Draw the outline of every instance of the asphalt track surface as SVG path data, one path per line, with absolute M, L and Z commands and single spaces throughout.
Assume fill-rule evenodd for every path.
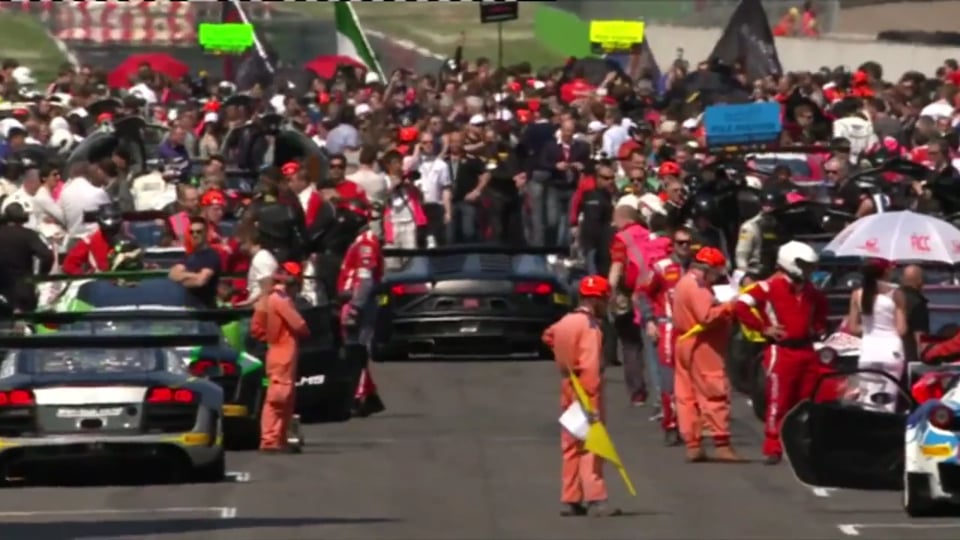
M 558 376 L 549 362 L 525 363 L 379 364 L 377 374 L 388 411 L 376 417 L 344 423 L 306 426 L 307 450 L 300 456 L 262 456 L 255 453 L 230 453 L 227 458 L 232 481 L 214 485 L 79 487 L 17 487 L 0 490 L 0 538 L 5 540 L 180 539 L 472 539 L 513 538 L 558 540 L 588 538 L 621 539 L 770 538 L 822 539 L 859 538 L 955 539 L 960 531 L 960 520 L 910 520 L 901 512 L 898 494 L 812 490 L 797 483 L 786 465 L 767 467 L 757 462 L 739 465 L 683 463 L 682 449 L 663 447 L 656 425 L 648 420 L 650 409 L 628 407 L 619 370 L 608 372 L 609 428 L 639 493 L 630 498 L 614 470 L 607 468 L 611 501 L 624 510 L 625 516 L 605 519 L 559 517 Z M 734 442 L 744 456 L 759 460 L 760 427 L 739 397 L 735 409 Z

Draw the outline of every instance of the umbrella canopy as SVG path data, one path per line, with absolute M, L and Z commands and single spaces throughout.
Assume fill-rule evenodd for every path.
M 838 257 L 868 257 L 879 258 L 891 261 L 921 261 L 954 264 L 960 263 L 960 230 L 947 222 L 928 215 L 905 211 L 898 212 L 885 212 L 864 217 L 849 225 L 836 236 L 824 249 Z
M 350 57 L 338 55 L 320 55 L 308 62 L 304 67 L 318 75 L 319 77 L 327 79 L 333 78 L 336 74 L 338 67 L 343 66 L 357 67 L 366 69 L 365 65 Z
M 168 54 L 162 53 L 132 54 L 110 73 L 107 80 L 109 86 L 113 88 L 126 88 L 130 86 L 130 78 L 137 75 L 140 65 L 147 64 L 156 72 L 160 73 L 174 80 L 178 80 L 190 72 L 187 65 Z

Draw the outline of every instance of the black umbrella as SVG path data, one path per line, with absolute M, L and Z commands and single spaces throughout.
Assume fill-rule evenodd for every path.
M 731 74 L 720 71 L 707 70 L 693 72 L 673 86 L 665 96 L 666 103 L 673 101 L 685 101 L 692 102 L 697 101 L 704 106 L 720 103 L 744 103 L 750 101 L 750 93 Z

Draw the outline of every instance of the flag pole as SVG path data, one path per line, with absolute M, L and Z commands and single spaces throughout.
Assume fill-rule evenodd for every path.
M 370 54 L 374 63 L 374 67 L 382 83 L 387 84 L 388 82 L 385 76 L 376 53 L 371 46 L 361 25 L 358 17 L 352 5 L 347 2 L 346 6 L 352 20 L 359 31 L 359 33 L 364 45 Z
M 252 31 L 254 44 L 258 54 L 262 59 L 267 69 L 271 74 L 275 74 L 275 70 L 265 49 L 254 31 L 253 33 Z M 230 0 L 233 4 L 239 16 L 243 23 L 252 26 L 248 17 L 243 9 L 242 4 L 239 0 Z

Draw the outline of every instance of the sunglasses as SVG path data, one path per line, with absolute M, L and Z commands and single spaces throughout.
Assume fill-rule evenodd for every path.
M 204 233 L 204 229 L 200 228 L 202 229 L 191 229 L 190 232 L 193 235 L 201 235 Z
M 345 168 L 345 164 L 341 163 L 330 163 L 329 168 L 334 169 L 341 169 Z
M 616 176 L 612 175 L 598 175 L 598 178 L 602 180 L 614 180 Z
M 686 246 L 690 245 L 690 240 L 674 240 L 674 244 L 680 246 Z
M 827 174 L 838 174 L 839 172 L 839 170 L 827 169 L 829 170 L 824 170 L 824 173 Z

